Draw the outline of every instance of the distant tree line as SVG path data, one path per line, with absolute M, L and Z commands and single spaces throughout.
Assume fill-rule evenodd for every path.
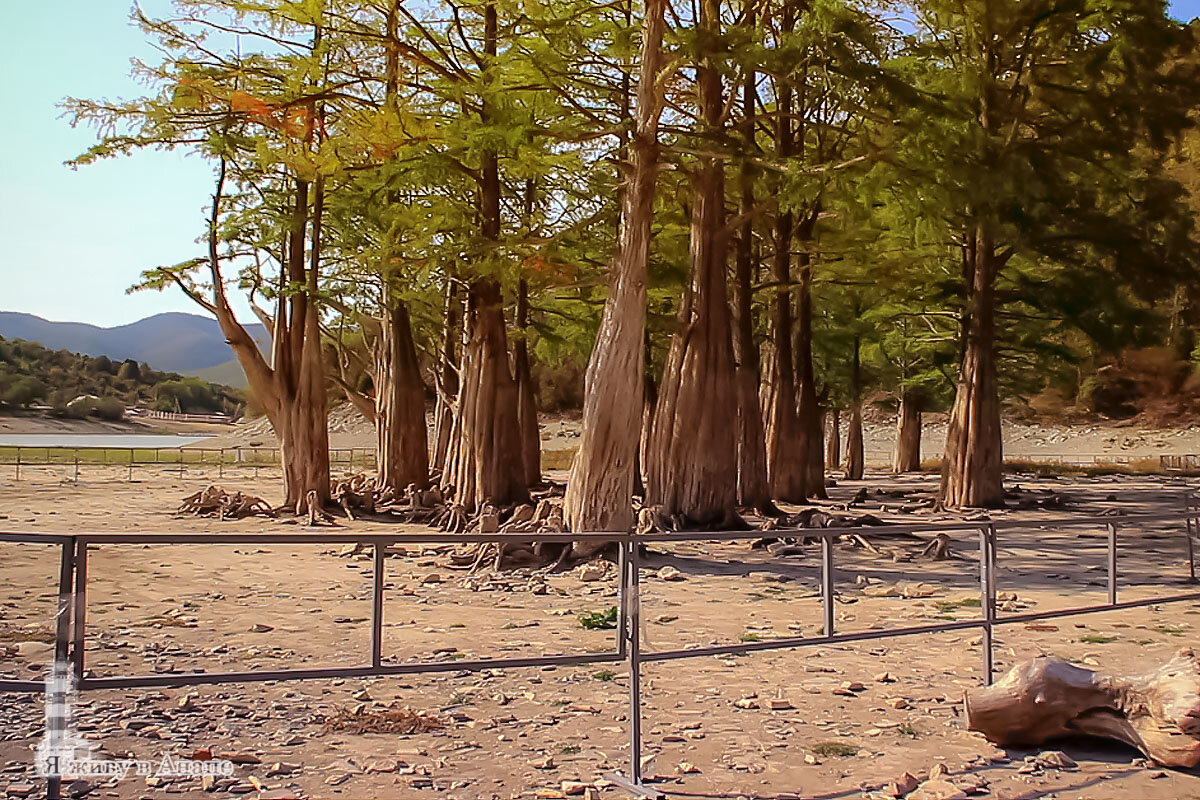
M 122 419 L 127 407 L 139 406 L 161 411 L 188 413 L 220 413 L 238 417 L 244 408 L 244 401 L 238 390 L 183 375 L 158 371 L 134 360 L 115 361 L 105 356 L 93 357 L 64 350 L 52 350 L 39 343 L 0 337 L 0 413 L 46 404 L 56 416 L 83 418 L 91 416 L 112 420 Z

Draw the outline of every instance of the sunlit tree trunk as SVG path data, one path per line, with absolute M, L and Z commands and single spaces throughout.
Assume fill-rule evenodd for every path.
M 583 424 L 580 445 L 572 464 L 564 503 L 564 517 L 571 531 L 627 531 L 633 527 L 632 497 L 642 411 L 647 268 L 658 157 L 658 129 L 665 89 L 661 79 L 665 0 L 646 0 L 633 135 L 629 145 L 629 180 L 623 192 L 623 206 L 617 250 L 612 266 L 610 290 L 586 373 Z
M 436 380 L 437 394 L 434 415 L 434 448 L 432 468 L 439 475 L 444 472 L 454 418 L 454 403 L 459 387 L 457 347 L 462 336 L 461 321 L 462 302 L 459 296 L 457 284 L 451 275 L 446 279 L 443 337 Z
M 840 436 L 840 409 L 833 407 L 828 411 L 828 427 L 826 443 L 825 465 L 827 469 L 838 469 L 841 463 Z
M 862 410 L 861 366 L 860 353 L 861 344 L 859 336 L 855 335 L 853 345 L 851 380 L 851 411 L 848 430 L 845 475 L 846 479 L 861 479 L 864 473 L 865 461 Z
M 425 417 L 425 389 L 420 373 L 407 307 L 399 298 L 391 297 L 387 302 L 376 343 L 374 376 L 378 471 L 377 485 L 381 489 L 391 489 L 399 497 L 410 483 L 422 489 L 428 484 L 428 447 Z
M 919 471 L 921 466 L 920 450 L 921 446 L 922 412 L 920 395 L 910 390 L 904 390 L 901 394 L 898 410 L 897 425 L 897 440 L 893 472 L 900 473 Z
M 813 209 L 798 226 L 798 237 L 805 248 L 798 254 L 799 278 L 797 305 L 798 311 L 795 329 L 795 345 L 793 354 L 796 364 L 795 375 L 798 382 L 799 395 L 797 407 L 799 439 L 796 444 L 801 456 L 805 473 L 805 490 L 808 497 L 826 498 L 821 413 L 817 395 L 815 371 L 813 361 L 812 306 L 812 256 L 806 247 L 811 244 L 818 211 Z

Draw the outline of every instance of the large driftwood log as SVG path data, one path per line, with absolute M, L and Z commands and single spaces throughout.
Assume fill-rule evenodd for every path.
M 1046 656 L 1017 665 L 994 685 L 966 691 L 965 702 L 968 728 L 982 733 L 999 746 L 1036 746 L 1052 738 L 1069 735 L 1087 735 L 1118 740 L 1131 745 L 1162 766 L 1189 768 L 1200 764 L 1200 660 L 1192 650 L 1184 649 L 1163 666 L 1141 675 L 1112 675 L 1089 670 Z

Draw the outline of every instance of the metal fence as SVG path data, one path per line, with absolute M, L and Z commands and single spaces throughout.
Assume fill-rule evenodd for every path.
M 626 662 L 628 674 L 630 760 L 627 773 L 612 776 L 613 781 L 636 795 L 659 797 L 662 793 L 643 783 L 642 765 L 641 682 L 642 665 L 648 663 L 981 629 L 984 679 L 989 684 L 993 676 L 993 631 L 999 626 L 1200 599 L 1200 590 L 1140 600 L 1119 601 L 1118 532 L 1124 526 L 1183 523 L 1190 583 L 1196 582 L 1192 537 L 1200 520 L 1200 505 L 1189 492 L 1184 513 L 1150 515 L 1051 517 L 1030 521 L 979 521 L 887 526 L 889 534 L 977 532 L 979 547 L 978 571 L 981 612 L 979 618 L 930 624 L 838 633 L 835 627 L 834 541 L 845 535 L 878 533 L 880 529 L 804 529 L 772 530 L 769 535 L 802 537 L 820 542 L 820 595 L 823 613 L 823 634 L 678 649 L 645 651 L 641 649 L 640 549 L 643 544 L 706 541 L 731 542 L 759 538 L 763 531 L 734 531 L 630 534 L 622 533 L 455 534 L 432 532 L 361 533 L 349 532 L 88 533 L 71 534 L 0 532 L 0 541 L 58 546 L 61 550 L 55 649 L 56 662 L 72 664 L 79 690 L 167 687 L 283 680 L 341 678 Z M 175 544 L 235 545 L 358 544 L 373 547 L 370 663 L 354 666 L 94 677 L 86 674 L 85 651 L 89 548 L 112 544 L 170 545 Z M 613 542 L 618 550 L 617 646 L 611 651 L 526 657 L 398 663 L 385 662 L 382 653 L 386 548 L 395 544 L 479 543 L 510 541 L 524 543 Z M 1048 526 L 1060 528 L 1102 527 L 1107 530 L 1107 603 L 1036 612 L 999 614 L 997 603 L 997 539 L 1001 532 Z M 32 680 L 0 679 L 0 691 L 41 692 L 45 684 Z M 60 788 L 52 778 L 49 795 L 54 798 Z
M 64 467 L 73 482 L 78 482 L 81 468 L 97 467 L 122 468 L 128 481 L 134 480 L 135 470 L 144 471 L 154 469 L 175 473 L 182 477 L 190 470 L 207 472 L 214 469 L 220 479 L 227 474 L 252 474 L 258 478 L 260 470 L 278 469 L 280 465 L 280 448 L 257 448 L 249 447 L 207 448 L 197 447 L 175 448 L 43 447 L 13 446 L 0 448 L 0 465 L 13 466 L 15 480 L 22 480 L 22 469 L 34 467 Z M 374 470 L 376 465 L 376 451 L 372 448 L 339 448 L 330 450 L 330 463 L 333 468 Z

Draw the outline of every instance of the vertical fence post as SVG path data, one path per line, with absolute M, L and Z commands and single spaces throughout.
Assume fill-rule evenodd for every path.
M 824 617 L 823 634 L 827 637 L 833 637 L 835 630 L 835 619 L 833 569 L 833 545 L 832 536 L 824 535 L 821 540 L 822 554 L 821 590 Z
M 992 599 L 994 595 L 994 584 L 992 580 L 993 563 L 992 552 L 991 526 L 980 527 L 979 545 L 980 549 L 980 574 L 981 608 L 983 620 L 982 633 L 983 667 L 985 685 L 991 685 L 993 678 L 993 625 L 995 611 Z
M 1117 526 L 1115 522 L 1107 522 L 1107 563 L 1108 585 L 1108 599 L 1110 605 L 1115 605 L 1117 601 Z
M 386 544 L 374 543 L 373 572 L 372 614 L 371 619 L 371 665 L 378 668 L 381 664 L 382 650 L 382 630 Z
M 16 449 L 16 473 L 15 480 L 18 481 L 20 480 L 21 456 L 21 448 L 19 445 Z
M 1193 536 L 1195 532 L 1195 521 L 1193 515 L 1195 511 L 1195 506 L 1191 490 L 1187 489 L 1184 496 L 1185 514 L 1185 529 L 1186 547 L 1189 569 L 1189 583 L 1197 583 L 1194 555 L 1194 547 Z
M 629 547 L 638 545 L 622 540 L 618 545 L 618 561 L 617 566 L 618 578 L 617 593 L 618 591 L 617 652 L 619 657 L 623 658 L 627 656 L 627 638 L 626 633 L 628 621 L 628 605 L 629 601 L 628 582 L 628 573 L 630 561 L 628 555 Z
M 83 677 L 85 666 L 86 598 L 87 586 L 87 544 L 83 541 L 77 541 L 74 554 L 75 566 L 73 594 L 72 647 L 71 653 L 76 680 L 81 681 Z
M 77 450 L 74 455 L 74 483 L 77 484 L 79 479 L 79 458 Z
M 642 781 L 641 746 L 642 740 L 641 720 L 640 651 L 640 583 L 638 542 L 633 541 L 628 555 L 629 567 L 629 609 L 626 630 L 629 676 L 630 718 L 630 779 L 636 785 L 640 785 Z
M 73 538 L 63 542 L 60 563 L 59 595 L 55 623 L 55 638 L 54 661 L 51 667 L 50 676 L 59 679 L 68 660 L 72 636 L 73 584 L 75 569 L 76 542 Z M 62 746 L 64 730 L 60 726 L 65 725 L 66 703 L 68 698 L 64 697 L 47 698 L 48 702 L 53 700 L 56 711 L 56 718 L 47 720 L 47 736 L 52 740 L 50 745 Z M 58 800 L 61 796 L 61 775 L 50 774 L 47 779 L 47 800 Z

